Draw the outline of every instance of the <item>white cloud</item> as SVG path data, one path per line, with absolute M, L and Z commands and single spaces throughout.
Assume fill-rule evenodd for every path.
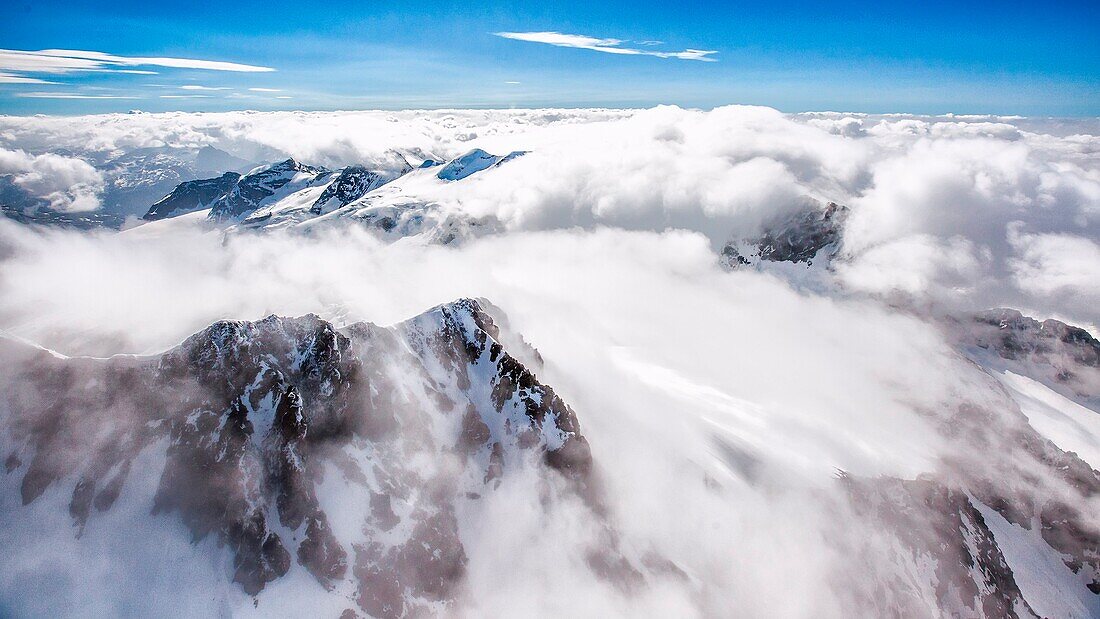
M 309 237 L 283 233 L 229 237 L 188 228 L 163 237 L 143 237 L 139 230 L 110 236 L 53 232 L 30 235 L 0 223 L 0 239 L 11 249 L 0 265 L 0 323 L 63 350 L 84 338 L 122 337 L 121 350 L 144 351 L 169 346 L 215 319 L 317 313 L 386 325 L 462 295 L 485 296 L 504 309 L 513 329 L 538 348 L 547 365 L 538 372 L 575 409 L 593 450 L 610 514 L 623 544 L 669 559 L 689 577 L 648 580 L 624 594 L 593 577 L 573 550 L 589 540 L 590 513 L 567 509 L 548 513 L 537 486 L 508 475 L 471 516 L 462 540 L 469 556 L 466 595 L 451 611 L 471 616 L 546 615 L 577 598 L 593 616 L 710 616 L 734 606 L 751 617 L 872 616 L 846 608 L 845 593 L 870 579 L 893 576 L 897 560 L 887 555 L 844 553 L 844 542 L 868 534 L 848 517 L 834 473 L 837 468 L 861 475 L 918 475 L 954 453 L 922 413 L 961 402 L 1005 404 L 997 385 L 947 347 L 934 329 L 875 302 L 797 293 L 767 274 L 719 269 L 705 237 L 685 232 L 564 231 L 506 234 L 455 248 L 401 243 L 385 246 L 361 229 L 349 228 Z M 57 500 L 48 531 L 61 532 L 76 572 L 90 564 L 155 566 L 156 579 L 119 578 L 110 587 L 79 578 L 60 590 L 96 610 L 120 599 L 137 611 L 180 595 L 194 614 L 270 614 L 280 596 L 319 608 L 334 598 L 296 568 L 253 602 L 209 564 L 213 542 L 180 552 L 186 530 L 157 521 L 166 550 L 146 549 L 147 538 L 105 544 L 96 532 L 144 530 L 130 525 L 88 527 L 89 546 L 75 541 L 64 500 Z M 0 557 L 0 586 L 11 592 L 37 574 L 10 554 Z M 6 522 L 13 536 L 35 521 L 16 501 Z M 730 447 L 751 463 L 751 472 L 738 469 L 717 445 Z M 148 493 L 133 511 L 138 524 L 148 524 Z M 42 571 L 65 569 L 51 554 Z M 25 534 L 17 548 L 26 548 L 39 534 Z M 114 508 L 101 518 L 120 518 Z
M 228 87 L 211 87 L 200 85 L 183 85 L 178 88 L 182 90 L 201 91 L 217 91 L 228 90 Z
M 0 175 L 10 175 L 15 185 L 33 197 L 45 200 L 54 210 L 79 211 L 94 210 L 100 206 L 98 195 L 103 189 L 104 179 L 101 173 L 88 163 L 80 159 L 53 154 L 31 155 L 21 150 L 7 150 L 0 147 Z
M 70 117 L 0 117 L 0 146 L 37 153 L 63 148 L 78 153 L 109 153 L 149 146 L 214 146 L 256 162 L 289 156 L 334 168 L 352 163 L 389 166 L 394 148 L 444 160 L 476 147 L 499 154 L 522 149 L 530 153 L 490 172 L 439 188 L 410 190 L 410 199 L 434 202 L 455 212 L 496 218 L 505 232 L 600 226 L 656 231 L 680 228 L 704 233 L 717 250 L 731 237 L 750 236 L 770 220 L 809 201 L 835 201 L 852 207 L 842 255 L 832 276 L 851 293 L 897 294 L 963 309 L 1008 305 L 1085 324 L 1100 324 L 1100 313 L 1067 293 L 1048 295 L 1013 274 L 1038 261 L 1025 255 L 1026 245 L 1009 241 L 1008 226 L 1020 221 L 1019 235 L 1066 235 L 1100 243 L 1100 139 L 1087 121 L 1045 121 L 1037 119 L 882 116 L 833 113 L 786 115 L 768 108 L 734 106 L 705 111 L 664 107 L 647 110 L 464 110 L 383 112 L 304 112 L 113 115 Z
M 9 72 L 37 74 L 62 74 L 85 71 L 113 72 L 131 74 L 157 74 L 150 70 L 125 68 L 140 66 L 156 66 L 174 68 L 237 72 L 268 72 L 276 70 L 268 67 L 221 61 L 163 57 L 133 57 L 121 56 L 95 51 L 67 50 L 52 49 L 35 51 L 12 50 L 0 49 L 0 72 L 0 83 L 44 83 L 7 80 L 3 77 L 33 79 L 25 76 L 13 75 Z
M 836 265 L 840 276 L 847 284 L 858 289 L 888 296 L 896 292 L 920 298 L 942 298 L 964 296 L 972 292 L 974 284 L 980 281 L 988 256 L 981 253 L 970 240 L 959 236 L 943 239 L 928 234 L 914 234 L 872 247 L 859 255 L 858 259 Z
M 254 92 L 269 93 L 273 93 L 282 92 L 282 89 L 266 88 L 258 87 L 248 88 L 249 91 Z
M 136 99 L 141 98 L 134 96 L 95 94 L 91 94 L 64 92 L 22 92 L 20 93 L 14 93 L 16 97 L 27 98 L 58 99 Z
M 7 84 L 55 84 L 58 82 L 53 82 L 41 79 L 11 74 L 9 73 L 0 73 L 0 84 L 6 83 Z
M 1063 306 L 1067 314 L 1087 315 L 1095 312 L 1100 305 L 1100 244 L 1098 240 L 1067 233 L 1029 234 L 1021 231 L 1022 225 L 1009 225 L 1008 234 L 1009 242 L 1016 251 L 1008 265 L 1015 283 L 1020 289 L 1045 300 L 1048 305 Z
M 606 38 L 598 38 L 584 35 L 566 34 L 550 31 L 539 32 L 498 32 L 493 34 L 500 37 L 523 41 L 547 44 L 555 46 L 583 49 L 621 55 L 639 55 L 711 62 L 717 61 L 710 57 L 718 51 L 709 50 L 687 49 L 680 51 L 665 52 L 650 50 L 646 50 L 621 46 L 625 41 L 620 39 Z M 660 42 L 645 41 L 638 44 L 649 46 Z

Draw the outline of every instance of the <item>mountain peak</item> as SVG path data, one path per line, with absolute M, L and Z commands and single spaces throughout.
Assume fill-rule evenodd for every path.
M 220 177 L 182 182 L 169 194 L 152 205 L 142 218 L 148 221 L 157 220 L 184 214 L 209 207 L 228 193 L 237 183 L 242 176 L 235 172 L 226 172 Z
M 36 455 L 21 471 L 24 504 L 33 503 L 51 484 L 73 489 L 69 512 L 79 535 L 87 521 L 110 509 L 130 473 L 130 462 L 153 443 L 167 443 L 152 512 L 178 515 L 196 541 L 210 534 L 233 551 L 234 580 L 251 596 L 288 573 L 295 559 L 326 589 L 348 579 L 362 610 L 376 616 L 397 616 L 402 605 L 450 601 L 465 572 L 464 540 L 454 518 L 459 505 L 493 491 L 507 470 L 532 464 L 564 476 L 568 490 L 587 500 L 594 494 L 588 483 L 592 457 L 573 411 L 495 340 L 498 330 L 477 299 L 461 299 L 436 307 L 392 328 L 376 328 L 362 323 L 342 330 L 313 314 L 292 318 L 269 316 L 257 321 L 219 320 L 159 357 L 69 360 L 39 354 L 21 375 L 18 390 L 28 393 L 58 388 L 51 378 L 79 363 L 88 380 L 64 382 L 63 407 L 49 405 L 57 398 L 40 398 L 41 408 L 16 412 L 45 423 L 13 423 L 21 444 Z M 352 492 L 368 506 L 356 527 L 339 529 L 330 523 L 331 510 L 346 511 L 341 501 Z M 331 477 L 341 499 L 322 491 L 322 479 Z M 394 580 L 392 587 L 374 587 L 379 572 Z M 126 381 L 118 382 L 118 365 L 125 361 Z M 416 492 L 423 484 L 440 490 L 424 494 Z M 83 434 L 95 441 L 72 441 Z
M 447 163 L 437 174 L 437 178 L 448 181 L 454 181 L 463 179 L 473 174 L 513 159 L 524 154 L 524 151 L 514 151 L 505 156 L 493 155 L 479 148 L 475 148 Z
M 407 171 L 406 166 L 396 173 L 387 173 L 376 170 L 371 170 L 362 165 L 355 164 L 345 167 L 330 183 L 309 209 L 312 214 L 319 215 L 347 205 L 359 199 L 369 192 L 391 181 Z

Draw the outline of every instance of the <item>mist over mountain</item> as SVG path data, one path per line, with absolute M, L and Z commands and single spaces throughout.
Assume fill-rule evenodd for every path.
M 487 110 L 161 114 L 0 118 L 0 476 L 0 616 L 403 616 L 1100 617 L 1100 139 L 1095 120 L 783 112 L 736 105 L 706 111 L 665 106 L 643 110 Z

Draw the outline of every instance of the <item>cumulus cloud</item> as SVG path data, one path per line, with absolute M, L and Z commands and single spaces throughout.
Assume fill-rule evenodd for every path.
M 948 298 L 967 295 L 979 281 L 989 260 L 988 252 L 980 252 L 970 240 L 960 236 L 942 239 L 926 234 L 913 234 L 871 247 L 860 254 L 857 260 L 839 263 L 838 268 L 840 276 L 846 283 L 859 289 L 885 295 L 897 293 L 919 298 Z
M 32 155 L 19 150 L 8 150 L 0 148 L 0 176 L 9 175 L 14 185 L 34 197 L 45 201 L 54 210 L 79 211 L 93 210 L 99 207 L 98 193 L 102 190 L 104 181 L 102 174 L 91 165 L 81 159 L 53 154 Z
M 567 34 L 551 31 L 537 31 L 533 32 L 496 32 L 495 36 L 516 40 L 547 44 L 560 47 L 583 49 L 618 55 L 651 56 L 662 58 L 671 58 L 712 62 L 717 60 L 710 57 L 718 52 L 710 50 L 689 49 L 667 52 L 627 47 L 622 47 L 624 40 L 609 38 L 600 38 L 575 34 Z M 656 41 L 639 42 L 639 45 L 649 46 L 660 44 Z
M 1020 232 L 1024 228 L 1018 224 L 1009 226 L 1008 239 L 1015 252 L 1008 265 L 1014 282 L 1020 289 L 1054 304 L 1064 305 L 1071 314 L 1090 314 L 1100 305 L 1100 244 L 1089 238 L 1063 233 L 1031 234 Z

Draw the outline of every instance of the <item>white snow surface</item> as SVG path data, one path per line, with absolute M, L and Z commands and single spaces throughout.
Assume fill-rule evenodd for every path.
M 1007 387 L 1027 418 L 1031 426 L 1064 450 L 1074 452 L 1096 470 L 1100 470 L 1100 412 L 1085 407 L 1052 390 L 1036 380 L 1007 371 L 996 373 L 1002 383 Z

